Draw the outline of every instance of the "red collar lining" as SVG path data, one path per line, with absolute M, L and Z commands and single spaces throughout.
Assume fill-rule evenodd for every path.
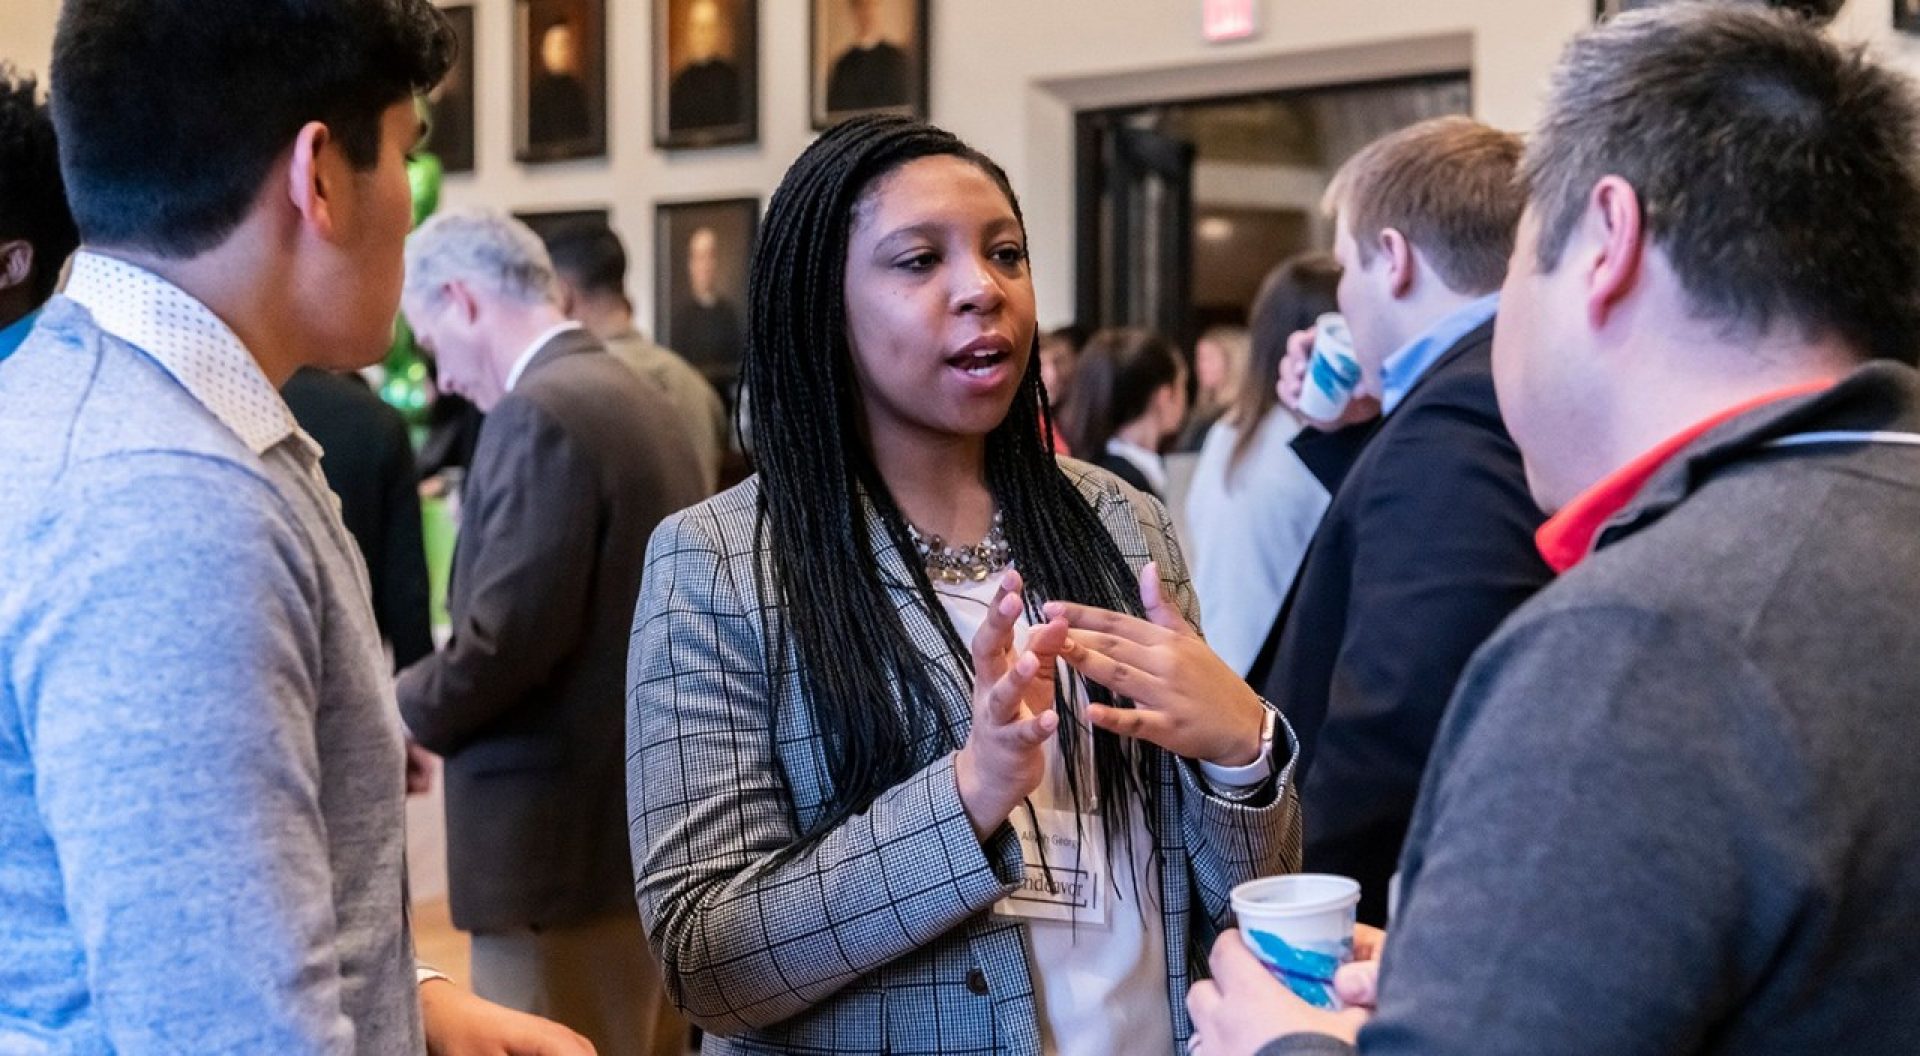
M 1702 436 L 1732 419 L 1772 403 L 1823 391 L 1835 384 L 1831 379 L 1798 384 L 1777 390 L 1733 406 L 1686 429 L 1639 456 L 1582 493 L 1539 528 L 1534 541 L 1543 558 L 1556 573 L 1564 573 L 1579 564 L 1589 554 L 1606 523 L 1629 505 L 1654 474 Z

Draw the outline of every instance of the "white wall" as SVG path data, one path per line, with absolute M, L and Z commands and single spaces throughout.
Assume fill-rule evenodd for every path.
M 0 60 L 9 61 L 28 72 L 44 77 L 50 53 L 59 0 L 0 0 Z
M 1043 324 L 1062 321 L 1072 313 L 1072 100 L 1129 101 L 1192 93 L 1350 75 L 1367 63 L 1466 61 L 1472 67 L 1475 115 L 1497 125 L 1522 129 L 1536 115 L 1545 77 L 1566 38 L 1591 20 L 1592 0 L 1262 0 L 1263 33 L 1256 41 L 1209 47 L 1198 38 L 1199 0 L 933 0 L 932 117 L 987 151 L 1008 169 L 1028 211 Z M 475 0 L 478 42 L 478 173 L 448 180 L 449 203 L 487 202 L 514 209 L 609 205 L 633 249 L 632 290 L 644 320 L 651 318 L 653 203 L 659 200 L 769 194 L 787 164 L 809 141 L 806 82 L 808 0 L 762 0 L 761 144 L 664 155 L 650 146 L 650 0 L 610 0 L 610 154 L 607 159 L 526 168 L 511 160 L 510 118 L 512 0 Z M 45 68 L 58 0 L 0 0 L 0 54 L 34 70 Z M 1838 28 L 1848 38 L 1889 42 L 1891 0 L 1852 0 Z M 1920 42 L 1901 40 L 1891 45 L 1910 68 L 1920 69 Z

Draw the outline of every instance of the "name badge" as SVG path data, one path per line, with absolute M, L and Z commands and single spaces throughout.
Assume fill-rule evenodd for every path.
M 1081 926 L 1106 927 L 1109 917 L 1109 885 L 1105 836 L 1098 816 L 1058 810 L 1020 807 L 1009 818 L 1021 842 L 1025 872 L 1018 888 L 996 905 L 995 914 L 1005 917 L 1071 922 Z

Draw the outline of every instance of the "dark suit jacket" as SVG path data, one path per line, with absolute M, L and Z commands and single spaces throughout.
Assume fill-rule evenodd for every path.
M 1346 476 L 1380 426 L 1382 421 L 1377 419 L 1326 432 L 1313 428 L 1303 428 L 1289 445 L 1301 462 L 1331 495 L 1337 493 Z
M 701 474 L 672 404 L 583 331 L 574 329 L 556 337 L 532 359 L 514 389 L 487 415 L 467 483 L 449 604 L 454 633 L 447 649 L 403 672 L 397 689 L 403 716 L 418 742 L 445 756 L 451 908 L 456 926 L 472 932 L 559 925 L 635 911 L 625 811 L 623 722 L 625 657 L 647 541 L 660 519 L 704 498 Z
M 297 372 L 281 390 L 300 427 L 315 438 L 325 452 L 320 465 L 330 487 L 340 499 L 343 521 L 355 540 L 367 565 L 378 628 L 393 650 L 396 671 L 432 652 L 428 581 L 413 453 L 405 420 L 356 377 L 344 377 L 309 368 Z
M 1362 921 L 1385 924 L 1387 882 L 1395 871 L 1438 724 L 1466 661 L 1510 612 L 1551 579 L 1532 537 L 1543 518 L 1527 489 L 1520 457 L 1499 416 L 1491 376 L 1491 322 L 1444 354 L 1366 442 L 1331 502 L 1272 637 L 1248 680 L 1284 712 L 1301 740 L 1298 771 L 1306 824 L 1305 869 L 1349 875 L 1363 884 Z
M 836 60 L 829 77 L 826 109 L 831 113 L 844 113 L 868 109 L 902 106 L 912 102 L 909 80 L 911 69 L 907 55 L 901 48 L 884 41 L 867 50 L 851 46 Z
M 740 123 L 744 98 L 742 82 L 737 66 L 725 59 L 712 59 L 688 66 L 675 76 L 669 87 L 669 130 L 676 131 L 722 128 Z
M 1102 452 L 1098 457 L 1091 460 L 1095 465 L 1110 472 L 1143 493 L 1158 498 L 1163 498 L 1140 469 L 1125 457 L 1107 452 Z

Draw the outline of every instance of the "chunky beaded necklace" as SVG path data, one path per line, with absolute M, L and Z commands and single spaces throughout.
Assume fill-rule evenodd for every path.
M 1011 562 L 1011 551 L 1004 534 L 1001 515 L 997 510 L 985 539 L 977 544 L 955 548 L 938 535 L 928 538 L 909 522 L 907 529 L 930 579 L 935 583 L 956 584 L 966 581 L 982 582 L 989 576 L 1006 568 Z

